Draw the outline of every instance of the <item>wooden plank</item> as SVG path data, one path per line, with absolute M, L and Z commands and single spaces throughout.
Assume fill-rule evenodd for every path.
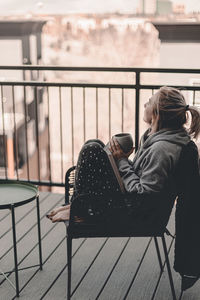
M 136 278 L 133 283 L 127 297 L 127 300 L 130 299 L 135 299 L 139 300 L 150 299 L 152 297 L 158 281 L 160 277 L 160 268 L 157 255 L 154 241 L 152 239 L 152 242 L 142 263 Z M 168 228 L 173 235 L 174 229 L 174 212 L 172 212 L 172 215 L 169 221 Z M 162 239 L 158 238 L 160 251 L 161 253 L 162 261 L 164 257 L 162 247 L 161 240 Z M 170 244 L 172 240 L 171 236 L 166 236 L 166 243 L 168 248 Z
M 147 299 L 151 299 L 151 295 L 153 291 L 160 273 L 160 268 L 159 266 L 154 244 L 152 239 L 152 241 L 148 250 L 141 265 L 138 273 L 133 283 L 127 296 L 127 299 L 138 299 L 136 300 L 143 299 L 141 300 Z
M 32 230 L 36 228 L 36 233 L 37 231 L 37 226 L 36 209 L 34 204 L 33 210 L 29 211 L 29 213 L 25 213 L 24 217 L 16 226 L 17 235 L 18 239 L 23 238 L 21 239 L 23 240 L 18 243 L 18 247 L 22 243 L 24 238 L 26 238 L 22 236 L 27 233 L 34 226 Z M 40 205 L 40 213 L 41 221 L 46 220 L 45 216 L 47 209 L 48 211 L 48 206 L 52 207 L 56 205 L 55 201 L 56 199 L 58 204 L 59 203 L 63 200 L 63 196 L 61 195 L 56 195 L 54 196 L 50 194 L 48 198 L 46 198 L 44 202 L 43 200 Z M 21 217 L 21 209 L 19 208 L 17 209 L 16 210 L 16 219 L 19 218 L 19 214 Z M 11 238 L 12 236 L 12 232 L 9 232 L 5 238 L 6 241 L 11 234 Z M 8 250 L 11 245 L 12 247 L 12 241 L 11 244 L 7 243 L 7 248 Z M 41 229 L 43 232 L 43 227 Z
M 0 213 L 4 213 L 5 217 L 0 223 L 0 238 L 2 238 L 8 231 L 11 232 L 11 237 L 12 235 L 12 230 L 11 215 L 10 210 L 6 209 L 4 210 L 0 210 Z M 35 201 L 32 202 L 26 205 L 20 207 L 15 210 L 15 214 L 16 224 L 22 221 L 24 217 L 28 216 L 30 212 L 34 209 L 35 209 Z M 43 193 L 40 197 L 40 203 L 42 203 L 49 195 L 49 193 Z
M 54 230 L 44 239 L 43 243 L 44 261 L 43 270 L 35 274 L 31 281 L 22 292 L 23 297 L 28 300 L 29 299 L 40 299 L 45 293 L 51 285 L 54 280 L 58 275 L 62 269 L 66 264 L 66 239 L 62 240 L 65 236 L 66 232 L 64 224 L 59 223 L 59 226 L 54 227 Z M 30 271 L 23 272 L 23 275 L 21 277 L 21 281 L 24 285 L 27 280 L 31 277 L 34 272 L 32 270 Z M 74 241 L 73 253 L 77 250 L 81 243 L 82 239 Z M 34 262 L 35 258 L 37 258 L 37 250 L 36 248 L 29 259 L 29 262 Z M 62 295 L 65 296 L 67 291 L 65 290 L 66 282 L 62 289 Z M 55 252 L 52 251 L 59 245 Z M 52 254 L 49 258 L 48 256 L 52 253 Z
M 127 291 L 133 277 L 134 276 L 146 248 L 149 242 L 149 238 L 132 238 L 128 244 L 117 265 L 103 291 L 99 298 L 99 299 L 104 300 L 102 299 L 117 300 L 123 299 Z
M 28 239 L 30 240 L 29 242 L 33 241 L 33 242 L 37 241 L 37 225 L 36 208 L 35 208 L 30 212 L 31 213 L 24 216 L 23 220 L 16 225 L 16 233 L 18 244 L 17 242 L 17 247 L 21 248 L 20 247 L 22 244 L 27 243 L 27 246 L 29 246 Z M 40 206 L 41 228 L 41 232 L 43 235 L 43 230 L 45 230 L 45 226 L 42 226 L 43 220 L 47 219 L 46 218 L 45 216 L 48 209 L 53 207 L 57 204 L 56 203 L 60 204 L 59 203 L 63 202 L 63 196 L 61 195 L 52 195 L 50 194 L 48 198 L 46 198 L 44 202 L 41 202 Z M 0 248 L 0 256 L 1 257 L 11 248 L 13 244 L 12 239 L 12 232 L 9 232 L 8 234 L 1 239 L 1 243 L 5 246 Z M 23 251 L 26 251 L 26 247 L 23 245 L 21 251 L 20 250 L 18 254 L 19 256 L 19 260 L 25 255 Z M 16 210 L 16 217 L 22 214 L 19 206 Z M 23 237 L 26 232 L 28 232 L 28 234 L 24 237 Z M 55 202 L 55 199 L 57 199 L 57 202 Z M 23 239 L 21 240 L 19 242 L 19 239 Z M 35 239 L 32 238 L 35 237 Z M 46 223 L 45 221 L 44 224 Z M 11 252 L 10 250 L 9 253 Z
M 126 244 L 128 239 L 126 238 L 110 238 L 99 255 L 89 271 L 86 276 L 81 283 L 81 284 L 78 289 L 73 296 L 72 299 L 95 299 L 99 293 L 104 283 L 107 276 L 108 276 L 120 254 L 123 248 Z
M 117 238 L 107 240 L 98 238 L 100 239 L 87 239 L 82 245 L 83 239 L 73 240 L 73 254 L 79 248 L 73 259 L 72 268 L 72 292 L 79 282 L 81 283 L 72 298 L 80 300 L 89 299 L 95 299 L 101 290 L 101 293 L 98 299 L 105 300 L 117 300 L 123 299 L 128 289 L 143 255 L 149 238 L 132 238 L 126 246 L 127 237 L 123 239 Z M 61 273 L 66 264 L 66 254 L 65 227 L 62 223 L 52 224 L 45 216 L 46 212 L 56 205 L 57 202 L 63 202 L 63 195 L 57 195 L 51 194 L 44 199 L 45 194 L 41 194 L 41 225 L 43 241 L 42 242 L 44 266 L 43 271 L 36 272 L 35 268 L 24 270 L 19 273 L 20 286 L 22 286 L 31 280 L 21 293 L 20 298 L 27 300 L 47 299 L 49 300 L 62 299 L 66 299 L 67 275 L 66 269 Z M 151 299 L 160 274 L 158 261 L 154 246 L 154 242 L 152 241 L 137 274 L 126 300 L 140 300 Z M 18 236 L 19 238 L 30 229 L 36 221 L 36 217 L 34 205 L 29 207 L 25 205 L 22 210 L 16 210 L 16 219 L 20 222 L 17 224 Z M 37 228 L 35 225 L 31 230 L 19 243 L 18 248 L 19 258 L 21 259 L 36 245 L 37 237 Z M 154 299 L 155 300 L 171 300 L 172 298 L 166 268 L 160 280 Z M 1 286 L 0 300 L 5 300 L 14 299 L 15 292 L 6 280 Z M 184 293 L 181 300 L 195 300 L 199 299 L 200 282 L 197 282 L 194 287 Z M 19 267 L 30 265 L 38 262 L 38 249 L 36 246 Z M 8 268 L 13 266 L 13 253 L 11 250 L 0 262 L 0 267 Z M 1 255 L 3 244 L 6 248 L 12 245 L 12 235 L 9 231 L 1 240 Z M 177 294 L 179 297 L 180 291 L 180 276 L 172 270 Z M 4 224 L 4 229 L 8 229 L 10 225 L 8 216 L 3 212 L 0 224 Z M 169 229 L 173 234 L 174 217 L 172 216 L 169 225 Z M 171 265 L 173 265 L 173 246 L 170 252 Z M 168 237 L 167 242 L 169 246 L 172 237 Z M 14 282 L 14 273 L 9 277 Z M 42 203 L 42 196 L 44 200 Z
M 8 210 L 0 210 L 0 222 L 10 214 Z
M 200 280 L 198 280 L 193 287 L 190 288 L 184 292 L 182 297 L 181 300 L 199 300 L 200 298 Z
M 50 194 L 46 201 L 42 202 L 40 207 L 41 215 L 41 219 L 42 237 L 45 236 L 50 227 L 52 226 L 56 227 L 58 224 L 52 225 L 50 221 L 45 217 L 46 211 L 56 205 L 56 199 L 58 203 L 63 202 L 63 195 L 56 195 Z M 35 246 L 37 241 L 38 241 L 37 236 L 37 226 L 34 226 L 30 232 L 18 243 L 18 262 Z M 28 215 L 27 219 L 26 217 L 16 226 L 18 226 L 17 230 L 20 231 L 20 236 L 27 232 L 28 229 L 31 228 L 36 221 L 36 208 Z M 13 268 L 13 252 L 11 249 L 1 261 L 1 267 L 5 270 L 9 270 Z M 37 264 L 39 259 L 37 258 L 39 257 L 38 252 L 38 247 L 32 252 L 20 266 L 21 267 L 33 264 Z M 13 294 L 12 288 L 3 292 L 3 289 L 5 282 L 1 285 L 1 295 L 5 294 L 8 300 L 9 299 L 7 293 L 10 292 Z M 23 283 L 23 279 L 22 274 L 26 274 L 23 272 L 28 272 L 28 271 L 20 271 L 19 277 L 20 285 Z M 43 256 L 45 259 L 45 253 L 47 256 L 48 250 L 50 250 L 49 245 L 46 250 L 44 246 L 43 244 Z M 14 273 L 9 277 L 14 281 Z M 10 244 L 6 244 L 7 248 L 9 248 Z M 34 251 L 38 253 L 34 256 Z M 30 268 L 29 272 L 34 272 Z M 24 220 L 26 221 L 24 225 Z
M 104 245 L 106 241 L 106 239 L 102 238 L 94 239 L 90 238 L 92 239 L 87 239 L 86 241 L 78 252 L 73 259 L 72 264 L 72 292 L 81 279 L 96 256 L 100 250 Z M 65 270 L 65 271 L 62 275 L 56 282 L 52 289 L 49 292 L 49 293 L 43 298 L 47 300 L 52 299 L 66 299 L 67 277 L 67 270 Z M 81 295 L 81 300 L 84 299 Z M 101 273 L 101 268 L 100 271 Z M 78 289 L 79 290 L 80 286 Z M 74 298 L 73 296 L 72 299 Z

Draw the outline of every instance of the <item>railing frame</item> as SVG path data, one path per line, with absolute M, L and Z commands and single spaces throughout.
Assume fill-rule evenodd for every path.
M 96 88 L 96 102 L 98 105 L 98 88 L 109 88 L 109 100 L 110 98 L 110 89 L 122 89 L 122 102 L 124 95 L 124 89 L 130 89 L 135 90 L 135 143 L 136 149 L 138 148 L 139 136 L 139 125 L 140 91 L 143 90 L 154 90 L 159 89 L 162 85 L 152 84 L 140 84 L 141 73 L 163 73 L 186 74 L 200 74 L 200 69 L 191 69 L 169 68 L 123 68 L 101 67 L 70 67 L 48 66 L 21 65 L 23 66 L 0 66 L 0 70 L 17 70 L 25 72 L 26 71 L 64 71 L 87 72 L 126 72 L 135 74 L 135 84 L 106 84 L 90 83 L 58 82 L 34 81 L 0 81 L 1 93 L 3 95 L 2 86 L 11 86 L 13 91 L 15 86 L 21 86 L 25 88 L 28 86 L 33 88 L 35 92 L 36 106 L 36 120 L 38 120 L 37 105 L 38 101 L 36 87 L 46 87 L 48 92 L 49 87 L 59 87 L 59 105 L 61 109 L 61 87 L 71 87 L 71 108 L 73 111 L 73 88 L 79 87 L 83 89 L 83 94 L 84 106 L 85 104 L 85 88 Z M 28 182 L 39 185 L 50 186 L 64 186 L 64 182 L 51 182 L 51 174 L 49 181 L 40 181 L 40 159 L 39 152 L 38 129 L 36 128 L 37 139 L 36 141 L 38 157 L 38 180 L 30 180 L 29 171 L 28 172 Z M 193 91 L 195 96 L 195 91 L 200 91 L 200 86 L 180 85 L 169 85 L 174 87 L 189 91 Z M 60 129 L 62 134 L 62 114 L 60 115 Z M 63 146 L 61 143 L 61 161 L 63 158 Z M 98 123 L 95 130 L 98 138 Z M 4 119 L 4 115 L 3 118 L 3 130 L 5 136 Z M 48 113 L 49 111 L 49 94 L 48 96 Z M 74 151 L 74 145 L 72 141 L 72 151 Z M 111 128 L 109 126 L 109 136 L 111 132 Z M 9 180 L 6 171 L 6 180 Z M 27 112 L 25 108 L 25 117 L 27 116 Z M 96 111 L 97 120 L 98 118 L 98 111 Z M 74 121 L 72 116 L 72 128 Z M 50 170 L 51 172 L 51 163 L 49 163 Z M 63 179 L 63 174 L 61 170 L 61 175 Z M 3 102 L 2 104 L 2 113 L 3 111 Z M 26 137 L 26 146 L 27 144 L 27 135 Z M 26 97 L 26 93 L 24 93 L 24 97 Z M 84 121 L 85 119 L 85 115 L 83 115 Z M 84 137 L 85 135 L 85 127 L 84 129 Z M 25 152 L 29 152 L 27 148 Z M 47 136 L 50 136 L 49 131 Z M 123 124 L 122 126 L 122 132 L 123 130 Z M 24 99 L 25 103 L 26 99 Z M 15 109 L 14 105 L 13 109 Z M 50 145 L 49 150 L 50 152 Z M 18 180 L 18 173 L 17 178 Z

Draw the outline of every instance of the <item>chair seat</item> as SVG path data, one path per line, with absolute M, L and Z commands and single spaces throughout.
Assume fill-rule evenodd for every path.
M 112 228 L 108 225 L 107 227 L 105 223 L 88 223 L 82 222 L 80 223 L 75 223 L 69 224 L 67 228 L 67 232 L 68 236 L 70 236 L 74 238 L 101 237 L 146 237 L 159 236 L 159 237 L 163 236 L 164 232 L 165 232 L 165 228 L 156 228 L 156 229 L 149 226 L 149 227 L 142 228 L 137 226 L 136 225 L 134 230 L 134 226 L 131 226 L 131 229 L 128 225 L 121 227 L 123 226 L 117 226 L 117 224 L 113 224 Z

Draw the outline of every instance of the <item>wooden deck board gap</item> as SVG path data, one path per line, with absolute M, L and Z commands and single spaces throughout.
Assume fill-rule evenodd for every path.
M 1 219 L 0 217 L 0 222 L 4 220 L 9 214 L 10 216 L 10 212 L 6 213 Z
M 40 300 L 44 299 L 44 298 L 50 290 L 54 285 L 59 278 L 62 274 L 66 268 L 68 264 L 66 263 L 64 267 L 63 267 L 59 273 L 55 278 L 51 284 L 45 292 L 40 299 Z M 79 250 L 83 244 L 84 244 L 87 239 L 85 238 L 81 243 L 72 256 L 72 260 L 73 258 Z
M 97 300 L 98 300 L 106 285 L 113 272 L 119 261 L 129 242 L 130 240 L 130 236 L 127 240 L 127 241 L 121 251 L 111 270 L 104 283 L 96 298 L 94 299 Z
M 127 297 L 131 288 L 138 273 L 141 265 L 147 252 L 147 249 L 148 251 L 150 245 L 152 241 L 152 238 L 150 238 L 146 248 L 143 254 L 139 264 L 133 277 L 133 279 L 132 279 L 130 284 L 125 295 L 123 300 L 125 300 Z
M 109 239 L 110 238 L 106 238 L 106 239 L 103 243 L 95 256 L 92 261 L 89 265 L 85 272 L 81 278 L 78 283 L 75 287 L 71 294 L 71 298 L 76 291 L 87 274 L 95 261 L 99 255 L 102 250 Z

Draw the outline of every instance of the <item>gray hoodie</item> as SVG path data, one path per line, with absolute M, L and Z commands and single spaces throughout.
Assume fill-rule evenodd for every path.
M 182 146 L 186 145 L 190 141 L 190 137 L 186 131 L 187 130 L 181 129 L 177 130 L 163 129 L 147 137 L 147 132 L 141 139 L 140 146 L 132 162 L 125 158 L 120 159 L 117 164 L 124 183 L 125 189 L 128 193 L 145 194 L 149 194 L 161 192 L 164 188 L 170 189 L 170 182 L 169 178 L 172 176 L 178 162 Z

